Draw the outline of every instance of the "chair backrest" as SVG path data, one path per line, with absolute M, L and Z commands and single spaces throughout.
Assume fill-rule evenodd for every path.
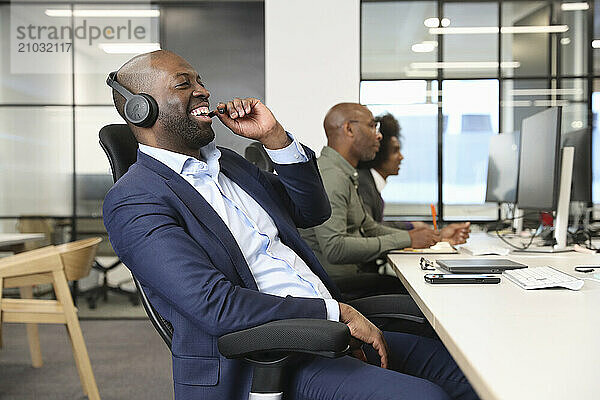
M 249 161 L 260 169 L 265 171 L 272 172 L 274 171 L 274 166 L 272 161 L 265 150 L 263 146 L 260 142 L 251 142 L 246 148 L 244 153 L 244 157 Z
M 3 286 L 6 288 L 29 286 L 33 284 L 48 283 L 52 282 L 52 279 L 47 277 L 46 273 L 53 270 L 63 270 L 62 261 L 57 257 L 58 253 L 54 245 L 23 252 L 7 257 L 0 259 L 0 278 L 4 277 Z M 2 285 L 0 285 L 0 290 L 2 289 Z
M 130 129 L 126 124 L 112 124 L 103 127 L 100 131 L 99 135 L 100 139 L 100 144 L 107 155 L 111 168 L 114 182 L 116 182 L 120 177 L 126 173 L 130 166 L 136 162 L 137 156 L 138 143 Z
M 115 182 L 126 173 L 130 166 L 134 164 L 137 158 L 137 152 L 138 144 L 134 136 L 129 127 L 125 124 L 113 124 L 102 127 L 99 134 L 100 145 L 105 152 L 109 160 L 113 176 Z M 150 303 L 137 278 L 132 273 L 132 277 L 139 294 L 145 310 L 151 322 L 166 344 L 171 349 L 173 330 L 172 325 L 158 313 Z
M 46 237 L 43 239 L 25 243 L 24 245 L 25 251 L 27 251 L 53 244 L 53 240 L 55 225 L 55 220 L 48 218 L 38 218 L 20 217 L 17 223 L 17 230 L 22 233 L 43 233 Z
M 59 252 L 62 260 L 67 280 L 70 281 L 77 280 L 86 277 L 89 273 L 95 257 L 99 243 L 103 240 L 97 236 L 93 238 L 85 239 L 56 246 L 56 248 Z

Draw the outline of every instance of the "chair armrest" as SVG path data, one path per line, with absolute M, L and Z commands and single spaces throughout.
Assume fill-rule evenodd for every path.
M 313 354 L 330 358 L 335 358 L 346 354 L 349 348 L 350 332 L 348 327 L 343 323 L 326 320 L 314 319 L 289 319 L 275 321 L 251 328 L 223 335 L 218 340 L 218 348 L 222 355 L 228 358 L 246 358 L 272 352 L 281 353 L 300 353 Z
M 0 278 L 6 278 L 45 273 L 63 270 L 63 265 L 59 253 L 54 246 L 48 246 L 43 248 L 30 251 L 7 257 L 0 259 Z
M 406 320 L 421 323 L 425 323 L 426 319 L 424 315 L 409 295 L 394 294 L 382 295 L 366 297 L 350 301 L 348 304 L 357 310 L 367 318 L 385 318 Z

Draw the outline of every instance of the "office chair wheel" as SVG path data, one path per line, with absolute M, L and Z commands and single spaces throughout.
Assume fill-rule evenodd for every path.
M 140 301 L 138 296 L 136 295 L 137 296 L 132 296 L 130 297 L 130 301 L 133 306 L 137 306 L 140 305 Z
M 95 299 L 92 299 L 88 298 L 87 301 L 89 309 L 95 309 L 97 308 L 97 304 Z

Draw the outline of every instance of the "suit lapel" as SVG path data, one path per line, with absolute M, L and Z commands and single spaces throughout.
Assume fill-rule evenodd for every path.
M 162 176 L 171 190 L 186 206 L 193 214 L 222 244 L 238 274 L 246 286 L 251 289 L 258 290 L 256 283 L 238 245 L 229 229 L 203 196 L 199 195 L 195 188 L 179 175 L 162 163 L 147 155 L 138 151 L 138 162 Z M 261 183 L 264 178 L 261 174 L 254 175 L 227 156 L 225 152 L 222 152 L 221 162 L 221 171 L 256 200 L 259 205 L 271 216 L 279 232 L 281 240 L 300 256 L 329 289 L 334 298 L 339 298 L 339 291 L 333 283 L 308 246 L 299 235 L 292 220 Z M 222 162 L 225 157 L 227 162 Z
M 264 178 L 261 174 L 255 175 L 250 173 L 251 170 L 245 169 L 233 160 L 231 162 L 221 163 L 221 171 L 256 200 L 259 205 L 270 215 L 278 230 L 281 241 L 293 250 L 300 257 L 304 260 L 309 267 L 319 278 L 326 286 L 334 297 L 340 298 L 340 294 L 339 290 L 325 271 L 312 251 L 301 237 L 288 213 L 277 203 L 266 188 L 260 183 Z M 225 155 L 224 151 L 221 159 L 222 161 Z
M 166 183 L 172 191 L 187 207 L 201 224 L 205 226 L 223 246 L 239 276 L 247 287 L 253 289 L 258 290 L 256 283 L 252 275 L 240 249 L 229 229 L 220 217 L 203 197 L 199 195 L 195 188 L 179 175 L 165 165 L 151 157 L 141 152 L 138 152 L 138 161 L 163 177 Z
M 287 211 L 283 209 L 267 189 L 262 183 L 268 183 L 260 173 L 256 174 L 252 174 L 233 160 L 231 162 L 221 163 L 221 171 L 254 199 L 272 219 L 278 231 L 280 239 L 299 255 L 302 256 L 299 252 L 301 245 L 305 244 L 299 235 L 292 219 L 289 215 Z
M 288 217 L 286 222 L 291 222 L 288 215 L 284 213 L 279 204 L 273 199 L 268 191 L 260 182 L 264 178 L 259 174 L 256 175 L 250 174 L 248 170 L 243 168 L 234 162 L 221 163 L 221 170 L 228 178 L 234 182 L 254 199 L 273 219 L 277 227 L 280 232 L 287 224 L 280 224 L 285 219 L 284 215 Z

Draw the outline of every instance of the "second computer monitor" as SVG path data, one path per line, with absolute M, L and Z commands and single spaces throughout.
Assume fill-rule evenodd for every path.
M 572 182 L 571 201 L 579 201 L 592 204 L 592 137 L 590 129 L 585 128 L 580 130 L 569 132 L 562 135 L 562 147 L 570 146 L 575 148 Z
M 515 203 L 517 191 L 520 136 L 518 132 L 493 135 L 490 139 L 486 194 L 486 202 L 511 203 Z
M 528 209 L 552 211 L 557 209 L 558 193 L 560 174 L 560 131 L 561 107 L 553 107 L 522 120 L 517 203 L 519 209 Z

